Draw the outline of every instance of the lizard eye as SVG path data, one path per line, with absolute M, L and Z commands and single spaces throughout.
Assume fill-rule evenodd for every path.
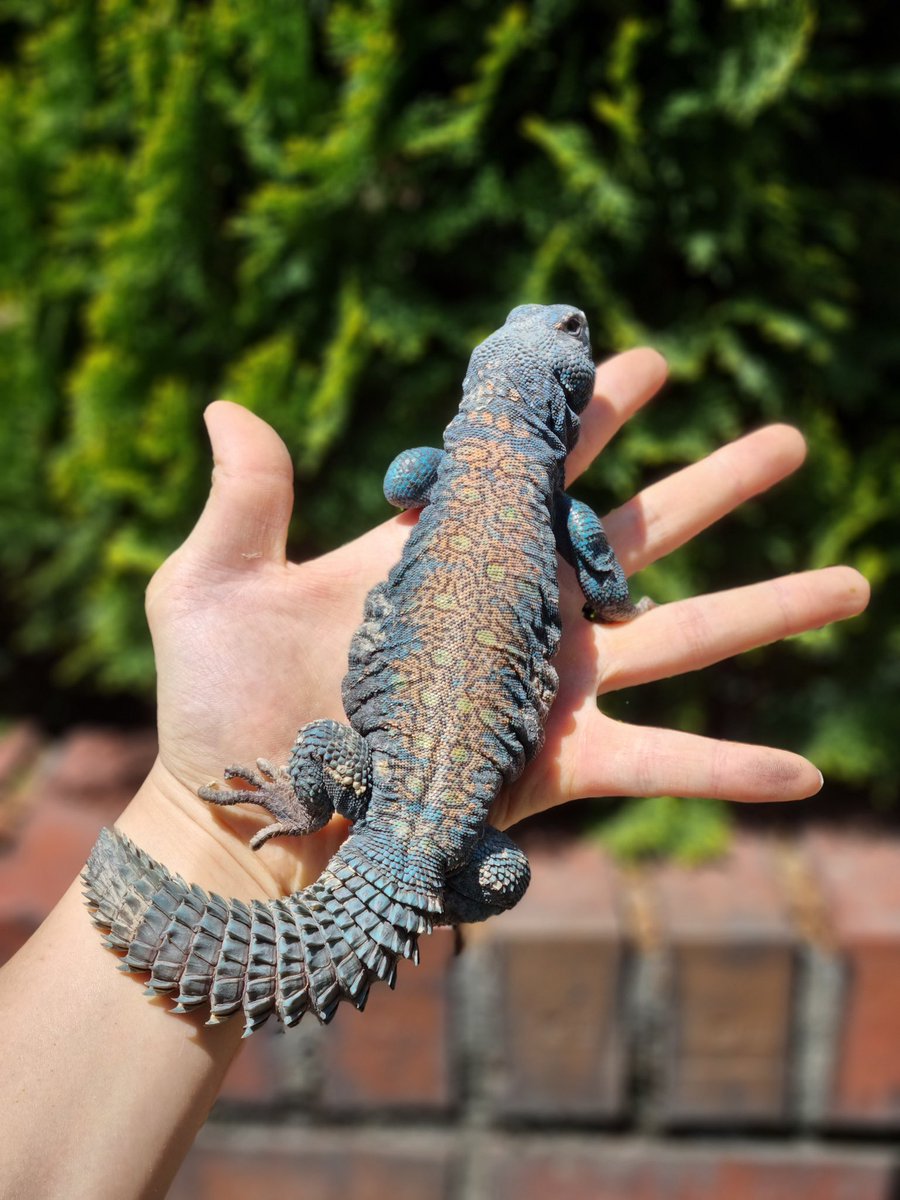
M 581 319 L 573 314 L 566 318 L 560 325 L 561 330 L 574 336 L 578 336 L 582 333 L 583 327 Z

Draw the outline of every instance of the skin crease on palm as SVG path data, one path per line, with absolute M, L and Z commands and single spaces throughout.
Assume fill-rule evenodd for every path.
M 284 763 L 299 725 L 322 716 L 345 720 L 339 692 L 350 640 L 361 616 L 365 594 L 397 560 L 415 514 L 396 516 L 345 547 L 301 566 L 286 562 L 285 545 L 293 503 L 293 471 L 288 451 L 271 427 L 237 405 L 220 400 L 206 411 L 215 464 L 210 499 L 189 539 L 157 572 L 147 592 L 147 611 L 157 659 L 160 754 L 150 778 L 144 817 L 120 822 L 122 829 L 159 858 L 182 837 L 204 844 L 202 884 L 244 898 L 294 891 L 314 878 L 349 828 L 339 817 L 313 838 L 278 838 L 255 854 L 246 843 L 271 817 L 251 806 L 213 809 L 196 797 L 197 786 L 220 778 L 227 764 L 252 765 L 257 756 Z M 813 795 L 822 785 L 816 766 L 785 750 L 722 742 L 676 731 L 632 726 L 604 717 L 595 697 L 705 667 L 736 654 L 861 612 L 868 601 L 868 584 L 851 568 L 833 567 L 659 606 L 626 625 L 589 624 L 581 616 L 582 598 L 570 568 L 561 563 L 562 646 L 555 662 L 561 681 L 541 754 L 496 802 L 491 820 L 502 829 L 544 808 L 585 796 L 696 795 L 739 801 L 791 800 Z M 646 489 L 605 519 L 610 539 L 629 576 L 669 553 L 753 496 L 768 489 L 802 465 L 806 448 L 798 431 L 781 425 L 760 429 Z M 660 389 L 666 374 L 664 359 L 650 349 L 635 349 L 599 366 L 592 400 L 582 419 L 582 438 L 569 460 L 569 482 L 578 477 L 628 419 Z

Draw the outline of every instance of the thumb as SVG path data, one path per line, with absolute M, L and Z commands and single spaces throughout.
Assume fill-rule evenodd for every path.
M 270 426 L 248 410 L 232 402 L 216 401 L 207 408 L 204 417 L 211 442 L 214 464 L 211 490 L 206 504 L 182 551 L 200 556 L 208 563 L 227 568 L 244 569 L 260 562 L 285 562 L 288 528 L 293 506 L 293 465 L 285 444 Z

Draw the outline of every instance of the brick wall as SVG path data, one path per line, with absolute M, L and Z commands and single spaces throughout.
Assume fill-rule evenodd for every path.
M 286 1036 L 267 1026 L 244 1044 L 213 1115 L 172 1190 L 173 1199 L 295 1196 L 301 1179 L 304 1197 L 469 1200 L 541 1197 L 645 1200 L 788 1200 L 888 1200 L 900 1193 L 900 1157 L 893 1151 L 900 1128 L 900 837 L 886 831 L 838 831 L 821 827 L 787 837 L 741 833 L 726 860 L 691 872 L 668 865 L 638 871 L 617 869 L 594 845 L 531 833 L 527 840 L 535 877 L 526 899 L 508 915 L 463 932 L 464 953 L 446 929 L 423 942 L 421 967 L 402 964 L 396 992 L 374 988 L 365 1015 L 342 1009 L 327 1030 L 307 1021 Z M 81 730 L 52 745 L 26 725 L 0 739 L 0 953 L 5 956 L 33 929 L 80 867 L 100 824 L 113 818 L 153 760 L 153 736 Z

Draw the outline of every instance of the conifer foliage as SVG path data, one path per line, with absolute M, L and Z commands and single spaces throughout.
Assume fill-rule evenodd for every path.
M 674 381 L 656 407 L 635 421 L 585 480 L 580 493 L 602 511 L 648 480 L 763 422 L 786 419 L 807 432 L 812 454 L 801 478 L 647 573 L 637 587 L 661 600 L 779 572 L 847 560 L 867 572 L 880 595 L 867 618 L 692 680 L 635 695 L 622 714 L 730 736 L 769 738 L 811 754 L 828 774 L 885 801 L 894 798 L 900 755 L 892 707 L 900 665 L 900 628 L 886 598 L 898 572 L 899 433 L 891 420 L 900 364 L 900 178 L 888 138 L 898 119 L 897 16 L 880 0 L 542 0 L 429 6 L 406 0 L 141 0 L 0 0 L 0 571 L 15 630 L 6 659 L 8 708 L 35 651 L 56 656 L 62 677 L 88 688 L 149 695 L 153 666 L 141 608 L 147 578 L 193 523 L 209 478 L 200 411 L 216 395 L 234 398 L 273 422 L 294 451 L 305 499 L 294 545 L 307 553 L 341 542 L 387 514 L 379 489 L 385 463 L 407 444 L 434 442 L 454 408 L 468 351 L 518 302 L 572 300 L 588 312 L 598 353 L 650 342 L 669 356 Z M 715 807 L 683 811 L 657 801 L 649 840 L 699 854 L 718 838 Z M 619 846 L 644 848 L 650 826 L 629 815 Z

